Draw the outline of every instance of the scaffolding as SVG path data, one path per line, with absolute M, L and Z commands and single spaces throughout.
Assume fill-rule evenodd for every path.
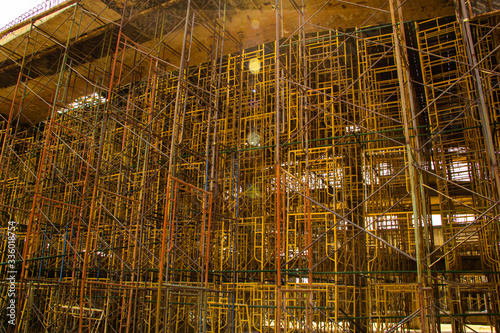
M 476 3 L 458 0 L 445 17 L 413 17 L 412 1 L 391 0 L 378 6 L 338 1 L 367 18 L 359 26 L 342 29 L 315 21 L 328 10 L 329 1 L 277 1 L 261 14 L 273 20 L 271 29 L 254 18 L 249 29 L 268 32 L 266 41 L 249 46 L 234 28 L 234 2 L 189 0 L 185 2 L 69 0 L 4 31 L 0 40 L 0 235 L 0 300 L 1 332 L 427 332 L 441 332 L 448 323 L 454 333 L 473 331 L 477 324 L 500 333 L 500 174 L 498 170 L 500 144 L 499 13 L 477 14 Z M 16 305 L 12 325 L 8 314 L 12 303 Z

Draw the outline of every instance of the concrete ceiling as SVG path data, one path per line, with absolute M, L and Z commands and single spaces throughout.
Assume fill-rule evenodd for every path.
M 59 78 L 58 74 L 66 41 L 70 41 L 69 56 L 71 69 L 79 73 L 72 78 L 73 91 L 58 102 L 58 107 L 62 107 L 76 98 L 88 94 L 88 82 L 96 82 L 106 88 L 111 64 L 103 49 L 115 49 L 119 24 L 123 16 L 123 33 L 143 49 L 171 64 L 167 69 L 175 69 L 180 63 L 179 51 L 182 47 L 184 22 L 187 0 L 128 1 L 127 8 L 123 9 L 125 0 L 81 0 L 76 8 L 72 6 L 63 7 L 48 14 L 43 14 L 13 28 L 11 33 L 0 38 L 0 113 L 7 117 L 12 106 L 15 114 L 22 112 L 21 122 L 35 123 L 46 118 Z M 193 28 L 194 42 L 192 46 L 190 65 L 201 63 L 209 57 L 216 22 L 226 30 L 223 53 L 227 54 L 275 40 L 276 36 L 275 18 L 277 9 L 281 18 L 281 37 L 287 37 L 298 30 L 300 18 L 293 1 L 283 0 L 278 7 L 274 7 L 274 0 L 227 0 L 225 7 L 213 1 L 192 0 L 196 15 Z M 390 23 L 389 5 L 386 0 L 360 1 L 326 0 L 309 0 L 304 8 L 305 28 L 307 32 L 329 29 L 344 31 L 349 28 Z M 404 20 L 417 20 L 454 14 L 453 0 L 408 0 L 403 6 Z M 133 67 L 135 52 L 124 52 L 124 66 Z M 24 53 L 28 55 L 24 62 L 25 70 L 22 77 L 23 84 L 16 86 Z M 19 109 L 21 96 L 25 97 Z M 30 32 L 31 22 L 35 28 Z M 78 23 L 72 26 L 72 20 Z

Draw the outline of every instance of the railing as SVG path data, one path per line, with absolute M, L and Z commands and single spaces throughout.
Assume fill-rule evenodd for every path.
M 40 0 L 44 2 L 42 2 L 38 5 L 29 10 L 13 20 L 1 28 L 0 27 L 0 32 L 4 31 L 24 21 L 45 11 L 62 3 L 67 0 Z

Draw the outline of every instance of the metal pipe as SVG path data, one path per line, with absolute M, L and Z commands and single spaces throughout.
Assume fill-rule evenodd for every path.
M 485 145 L 490 171 L 490 175 L 494 178 L 496 187 L 495 197 L 497 201 L 500 200 L 500 173 L 495 148 L 493 141 L 488 110 L 486 105 L 481 76 L 478 67 L 478 62 L 473 45 L 474 45 L 470 27 L 468 10 L 466 10 L 465 1 L 463 0 L 455 0 L 456 6 L 460 8 L 456 13 L 462 27 L 463 32 L 462 34 L 467 55 L 468 61 L 472 70 L 473 80 L 475 91 L 479 99 L 478 108 L 482 126 L 481 127 L 483 134 L 483 140 Z
M 275 143 L 276 145 L 274 154 L 275 160 L 276 184 L 276 267 L 277 271 L 276 278 L 277 290 L 275 300 L 277 307 L 275 322 L 275 330 L 277 333 L 281 333 L 281 322 L 282 294 L 281 287 L 282 283 L 281 268 L 281 230 L 282 224 L 281 199 L 281 178 L 280 171 L 281 167 L 280 156 L 280 91 L 280 27 L 279 0 L 275 0 L 275 54 L 275 106 L 275 116 L 276 120 L 275 125 Z

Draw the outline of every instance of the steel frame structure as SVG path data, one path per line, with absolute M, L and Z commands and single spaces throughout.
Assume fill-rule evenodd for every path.
M 368 13 L 361 27 L 339 30 L 316 22 L 315 17 L 328 9 L 329 0 L 317 2 L 274 0 L 273 41 L 244 49 L 239 38 L 227 29 L 227 14 L 232 2 L 187 0 L 173 10 L 151 2 L 114 1 L 93 11 L 87 6 L 96 0 L 62 2 L 52 13 L 61 19 L 47 32 L 41 16 L 9 30 L 23 29 L 15 48 L 0 46 L 0 68 L 16 72 L 15 84 L 1 90 L 0 209 L 1 228 L 0 295 L 1 332 L 253 332 L 439 332 L 449 323 L 453 332 L 475 331 L 470 321 L 500 331 L 500 174 L 498 168 L 500 145 L 499 14 L 473 16 L 472 3 L 456 0 L 456 15 L 408 22 L 404 16 L 411 1 L 390 0 L 378 6 L 335 0 Z M 9 303 L 7 275 L 16 271 L 16 324 L 10 326 L 4 318 Z M 8 266 L 9 223 L 16 222 L 16 265 Z M 47 68 L 39 60 L 50 46 L 58 48 L 56 61 Z M 42 105 L 46 116 L 42 121 L 26 113 L 35 104 Z M 153 17 L 142 21 L 142 34 L 137 32 L 136 18 Z M 373 17 L 386 17 L 387 25 L 374 24 Z M 119 21 L 106 11 L 121 9 Z M 83 40 L 89 48 L 79 52 Z

